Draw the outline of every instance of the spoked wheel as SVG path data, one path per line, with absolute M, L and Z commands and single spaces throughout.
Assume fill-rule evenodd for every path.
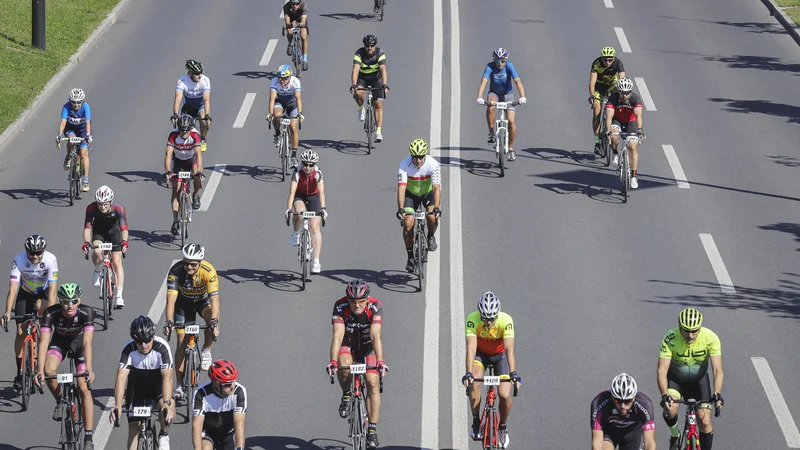
M 32 369 L 33 347 L 32 343 L 29 341 L 24 344 L 23 353 L 22 388 L 22 411 L 27 411 L 33 386 L 32 385 L 33 373 Z
M 498 156 L 498 164 L 500 171 L 500 177 L 504 177 L 505 173 L 506 161 L 506 153 L 507 147 L 504 145 L 506 137 L 506 131 L 502 128 L 497 132 L 496 141 L 496 145 Z

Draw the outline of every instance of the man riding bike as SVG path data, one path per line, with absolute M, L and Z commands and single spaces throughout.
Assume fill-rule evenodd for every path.
M 266 120 L 271 121 L 274 132 L 274 145 L 278 147 L 280 134 L 280 119 L 285 115 L 289 117 L 296 117 L 303 121 L 304 117 L 302 113 L 303 107 L 300 80 L 292 74 L 291 66 L 285 64 L 278 67 L 276 78 L 272 80 L 270 87 L 269 108 L 269 113 Z M 297 164 L 296 156 L 299 140 L 298 121 L 292 121 L 290 127 L 291 166 L 296 168 Z
M 355 89 L 359 87 L 366 87 L 370 86 L 374 89 L 373 94 L 373 104 L 375 113 L 376 125 L 375 142 L 382 142 L 383 138 L 382 134 L 383 114 L 383 100 L 386 92 L 390 91 L 388 84 L 388 77 L 385 52 L 377 46 L 377 37 L 371 34 L 367 34 L 362 39 L 363 47 L 356 50 L 353 59 L 353 66 L 351 74 L 351 84 L 350 91 L 359 107 L 358 114 L 358 120 L 363 122 L 366 117 L 364 106 L 367 91 Z
M 306 3 L 299 0 L 288 0 L 282 7 L 284 15 L 286 34 L 289 44 L 287 47 L 287 56 L 293 56 L 291 43 L 292 43 L 294 27 L 307 27 L 307 20 L 308 8 Z M 308 71 L 308 66 L 307 58 L 308 54 L 308 28 L 300 28 L 301 45 L 302 53 L 302 62 L 301 67 L 303 71 Z
M 592 120 L 592 128 L 595 139 L 595 154 L 600 154 L 600 143 L 599 136 L 601 121 L 601 113 L 602 99 L 609 96 L 616 86 L 618 79 L 626 77 L 624 66 L 621 60 L 616 57 L 616 52 L 614 47 L 603 47 L 601 51 L 601 56 L 595 59 L 591 66 L 589 88 L 590 96 L 588 100 L 592 108 L 593 113 Z
M 245 445 L 245 417 L 247 405 L 247 395 L 245 387 L 237 382 L 238 371 L 234 364 L 225 360 L 217 360 L 212 363 L 208 370 L 209 382 L 197 388 L 194 396 L 192 414 L 192 441 L 195 450 L 243 450 Z
M 388 371 L 388 367 L 385 363 L 382 340 L 383 308 L 381 301 L 370 296 L 370 286 L 363 279 L 354 279 L 346 286 L 346 296 L 336 301 L 333 310 L 333 337 L 330 349 L 330 362 L 327 368 L 329 376 L 337 376 L 343 393 L 339 407 L 339 416 L 347 419 L 351 395 L 351 375 L 349 371 L 338 371 L 339 366 L 348 366 L 354 363 L 364 363 L 377 368 L 368 370 L 365 375 L 368 389 L 367 402 L 368 421 L 367 448 L 377 448 L 379 444 L 377 429 L 381 404 L 379 381 L 379 371 L 384 376 Z
M 187 74 L 180 77 L 177 83 L 173 107 L 173 114 L 171 118 L 174 127 L 179 118 L 179 114 L 186 114 L 200 120 L 201 151 L 205 152 L 207 148 L 206 137 L 212 119 L 210 115 L 210 79 L 203 74 L 204 68 L 201 62 L 191 59 L 186 61 L 185 67 Z
M 112 243 L 111 262 L 114 269 L 116 280 L 116 297 L 115 306 L 118 310 L 124 307 L 123 293 L 124 277 L 124 271 L 122 263 L 122 253 L 127 252 L 129 233 L 125 207 L 114 201 L 114 192 L 105 184 L 96 191 L 96 201 L 87 206 L 85 214 L 82 251 L 86 254 L 93 248 L 91 259 L 94 264 L 93 285 L 100 288 L 102 253 L 98 247 L 100 243 Z
M 627 78 L 621 78 L 617 84 L 617 90 L 610 95 L 606 107 L 606 121 L 607 133 L 610 137 L 610 142 L 614 155 L 612 165 L 618 164 L 618 152 L 619 138 L 617 134 L 622 131 L 631 134 L 636 134 L 640 140 L 630 140 L 629 144 L 630 156 L 630 162 L 632 174 L 630 182 L 632 189 L 638 189 L 638 181 L 637 177 L 639 156 L 638 151 L 639 141 L 645 138 L 642 126 L 642 100 L 640 96 L 632 91 L 634 82 Z
M 408 257 L 406 268 L 409 272 L 413 271 L 415 266 L 414 262 L 413 247 L 415 236 L 413 227 L 415 222 L 413 216 L 405 213 L 413 214 L 421 204 L 431 215 L 427 215 L 428 237 L 428 251 L 435 251 L 438 247 L 435 237 L 435 233 L 438 227 L 438 220 L 441 216 L 441 174 L 439 162 L 429 154 L 428 144 L 422 139 L 417 138 L 409 144 L 409 155 L 399 164 L 397 201 L 398 207 L 396 215 L 399 220 L 403 221 L 403 238 Z
M 285 213 L 285 218 L 289 218 L 290 212 L 300 212 L 308 210 L 320 214 L 327 220 L 326 200 L 325 195 L 323 175 L 321 171 L 316 165 L 319 159 L 318 154 L 312 150 L 306 150 L 301 156 L 302 168 L 296 167 L 290 186 L 287 209 Z M 321 217 L 314 217 L 309 220 L 309 225 L 313 251 L 313 261 L 311 273 L 317 274 L 321 272 L 320 258 L 322 242 L 322 235 L 320 227 Z M 293 216 L 293 232 L 291 238 L 292 246 L 300 245 L 298 231 L 302 224 L 302 216 Z
M 193 182 L 192 208 L 196 210 L 201 207 L 201 199 L 199 193 L 202 186 L 203 169 L 203 159 L 202 152 L 197 151 L 201 145 L 201 138 L 194 126 L 194 118 L 187 114 L 183 114 L 178 118 L 177 128 L 170 132 L 166 146 L 164 163 L 165 169 L 165 179 L 169 181 L 172 173 L 187 171 L 192 172 Z M 176 237 L 179 232 L 179 201 L 180 183 L 189 181 L 180 180 L 172 185 L 171 201 L 173 217 L 173 221 L 170 232 Z
M 504 48 L 496 48 L 493 53 L 493 62 L 487 63 L 481 79 L 477 95 L 477 104 L 482 105 L 489 104 L 486 113 L 487 124 L 489 129 L 488 144 L 495 144 L 495 107 L 490 102 L 514 102 L 512 79 L 520 94 L 519 103 L 524 105 L 527 101 L 523 84 L 513 64 L 509 61 L 509 52 Z M 515 161 L 515 153 L 513 147 L 516 135 L 516 111 L 514 106 L 509 105 L 507 112 L 507 117 L 509 124 L 508 161 Z M 483 93 L 488 81 L 490 88 L 487 99 L 483 99 Z
M 624 372 L 613 378 L 610 389 L 599 393 L 591 402 L 591 408 L 592 450 L 640 450 L 643 444 L 643 450 L 656 450 L 654 413 L 652 400 L 643 393 L 638 391 L 637 385 L 634 378 Z
M 85 139 L 80 145 L 80 163 L 83 171 L 82 186 L 82 192 L 88 192 L 90 187 L 88 178 L 90 165 L 89 154 L 89 146 L 92 142 L 91 124 L 92 118 L 91 109 L 88 103 L 85 102 L 85 92 L 79 88 L 75 88 L 70 91 L 68 103 L 65 103 L 62 108 L 61 117 L 58 134 L 56 138 L 56 142 L 59 146 L 66 132 L 66 137 L 77 136 Z M 70 146 L 67 146 L 66 154 L 64 162 L 64 170 L 69 170 L 70 166 Z

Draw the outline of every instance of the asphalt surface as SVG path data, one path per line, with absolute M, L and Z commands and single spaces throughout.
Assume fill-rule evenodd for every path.
M 451 328 L 464 320 L 451 312 L 451 275 L 463 267 L 463 311 L 468 314 L 483 291 L 494 290 L 516 322 L 518 371 L 526 379 L 509 421 L 512 448 L 533 448 L 560 434 L 550 448 L 586 448 L 589 402 L 621 370 L 635 376 L 641 390 L 657 401 L 655 371 L 659 341 L 685 305 L 697 306 L 722 341 L 726 378 L 724 415 L 715 420 L 715 448 L 785 448 L 789 446 L 750 358 L 766 357 L 791 414 L 800 414 L 796 351 L 800 273 L 795 269 L 800 231 L 796 174 L 800 161 L 795 145 L 800 96 L 792 87 L 800 67 L 797 47 L 757 0 L 643 2 L 616 0 L 611 10 L 601 0 L 546 2 L 460 0 L 458 24 L 454 24 L 450 2 L 443 2 L 443 23 L 436 24 L 431 1 L 390 2 L 383 23 L 372 18 L 370 2 L 332 1 L 310 5 L 310 70 L 302 74 L 305 119 L 300 146 L 319 151 L 331 217 L 324 231 L 323 271 L 300 293 L 295 254 L 282 218 L 288 185 L 276 178 L 277 155 L 263 121 L 272 71 L 287 60 L 278 2 L 244 1 L 231 5 L 205 0 L 198 2 L 136 2 L 121 12 L 120 19 L 0 156 L 0 226 L 3 232 L 0 260 L 9 261 L 30 233 L 42 233 L 59 259 L 61 282 L 78 281 L 91 293 L 91 265 L 83 260 L 79 230 L 90 195 L 69 208 L 61 154 L 52 144 L 64 95 L 72 86 L 82 86 L 94 111 L 91 190 L 107 183 L 128 211 L 132 243 L 126 263 L 125 308 L 95 340 L 96 419 L 112 392 L 116 365 L 131 319 L 150 310 L 172 260 L 181 256 L 170 234 L 169 196 L 160 179 L 174 85 L 186 58 L 201 59 L 212 82 L 212 127 L 204 160 L 208 176 L 217 163 L 227 166 L 207 211 L 196 213 L 190 239 L 203 243 L 222 280 L 222 336 L 213 348 L 214 357 L 235 361 L 248 392 L 247 448 L 348 449 L 346 423 L 335 416 L 339 393 L 324 374 L 330 340 L 329 312 L 351 277 L 366 278 L 385 307 L 384 345 L 389 366 L 379 430 L 382 448 L 419 448 L 432 437 L 435 448 L 479 448 L 465 440 L 466 428 L 454 435 L 450 424 L 467 423 L 465 402 L 452 373 L 463 373 L 463 355 L 452 356 Z M 445 175 L 440 249 L 439 292 L 426 300 L 439 302 L 438 329 L 425 329 L 425 298 L 405 269 L 399 229 L 394 218 L 396 168 L 412 138 L 431 135 L 431 80 L 439 77 L 443 85 L 440 153 Z M 589 65 L 603 45 L 615 46 L 630 76 L 644 78 L 657 110 L 643 113 L 647 139 L 641 150 L 639 189 L 622 205 L 617 176 L 592 158 L 586 97 Z M 483 110 L 474 103 L 480 73 L 497 45 L 507 47 L 527 89 L 528 104 L 518 107 L 517 159 L 501 179 L 487 144 Z M 351 56 L 365 33 L 375 33 L 387 53 L 391 91 L 386 102 L 385 141 L 369 156 L 348 90 Z M 53 399 L 39 395 L 25 414 L 11 388 L 12 334 L 8 334 L 0 358 L 9 363 L 0 375 L 0 449 L 56 448 L 59 426 L 49 420 Z M 698 234 L 711 233 L 737 292 L 723 294 Z M 661 145 L 673 145 L 692 189 L 679 189 Z M 179 416 L 170 436 L 173 449 L 190 449 L 190 427 Z M 461 84 L 460 127 L 451 129 L 450 88 L 455 77 Z M 258 94 L 242 128 L 232 128 L 247 92 Z M 424 380 L 423 356 L 438 363 L 438 380 Z M 111 432 L 105 449 L 124 448 L 125 430 Z M 448 214 L 461 208 L 461 235 L 451 235 Z M 459 30 L 460 65 L 454 68 L 450 31 Z M 267 67 L 258 64 L 270 39 L 280 39 Z M 623 53 L 613 27 L 623 28 L 633 53 Z M 433 61 L 436 32 L 443 33 L 441 65 Z M 665 449 L 669 431 L 657 417 L 657 440 Z M 463 260 L 452 262 L 452 245 L 463 246 Z M 458 159 L 448 142 L 460 142 Z M 439 337 L 435 355 L 428 336 Z M 19 433 L 37 423 L 36 433 Z

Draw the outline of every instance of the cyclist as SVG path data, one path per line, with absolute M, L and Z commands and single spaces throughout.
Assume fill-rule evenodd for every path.
M 288 219 L 291 212 L 300 212 L 308 210 L 322 214 L 322 218 L 327 219 L 327 214 L 323 175 L 317 164 L 319 157 L 317 153 L 311 150 L 306 150 L 301 156 L 302 168 L 295 169 L 290 186 L 285 218 Z M 311 273 L 320 273 L 321 269 L 320 259 L 322 240 L 319 217 L 314 217 L 309 221 L 313 252 L 313 261 Z M 292 246 L 300 245 L 298 231 L 302 223 L 302 217 L 294 216 L 293 224 L 294 228 L 291 238 Z
M 196 152 L 200 145 L 200 137 L 194 126 L 194 120 L 189 114 L 182 114 L 179 118 L 176 129 L 170 132 L 166 147 L 164 163 L 165 169 L 165 177 L 169 182 L 172 172 L 190 171 L 193 175 L 194 182 L 193 186 L 192 207 L 196 210 L 202 206 L 199 192 L 202 186 L 203 169 L 203 159 L 202 152 Z M 171 199 L 173 218 L 171 230 L 172 234 L 177 236 L 179 232 L 179 203 L 178 199 L 180 183 L 174 183 L 172 187 L 172 194 Z
M 208 370 L 209 381 L 196 390 L 193 401 L 192 420 L 192 440 L 195 450 L 243 450 L 245 443 L 245 417 L 247 405 L 247 396 L 245 387 L 236 381 L 238 377 L 238 371 L 234 364 L 226 360 L 217 360 L 212 363 Z
M 367 34 L 362 39 L 363 47 L 356 50 L 353 60 L 353 67 L 351 75 L 351 84 L 350 91 L 359 107 L 358 116 L 358 121 L 364 121 L 366 115 L 364 106 L 365 96 L 365 91 L 355 89 L 359 87 L 373 87 L 373 104 L 375 112 L 376 126 L 375 140 L 380 143 L 383 139 L 382 133 L 383 113 L 383 101 L 385 93 L 389 91 L 385 52 L 377 46 L 377 37 L 371 34 Z
M 699 400 L 710 400 L 711 403 L 703 403 L 697 413 L 699 424 L 699 443 L 702 450 L 711 450 L 713 437 L 712 415 L 710 411 L 712 402 L 718 408 L 722 408 L 724 401 L 721 394 L 724 381 L 724 373 L 722 365 L 721 343 L 717 335 L 709 329 L 702 326 L 703 316 L 697 309 L 689 307 L 679 312 L 679 326 L 668 331 L 661 342 L 657 372 L 657 383 L 662 396 L 661 405 L 664 409 L 663 416 L 671 431 L 670 450 L 677 450 L 680 433 L 677 414 L 679 404 L 673 403 L 672 399 L 691 398 Z M 714 382 L 712 394 L 708 371 L 709 360 L 712 368 Z
M 58 134 L 56 138 L 56 143 L 60 145 L 62 139 L 66 132 L 66 137 L 77 136 L 86 139 L 80 145 L 80 163 L 83 170 L 82 187 L 82 192 L 88 192 L 90 187 L 88 178 L 90 165 L 89 154 L 89 146 L 92 142 L 91 125 L 92 117 L 90 105 L 85 100 L 85 92 L 79 88 L 73 88 L 69 94 L 69 101 L 62 106 L 61 117 Z M 70 166 L 70 150 L 68 145 L 64 163 L 64 170 L 69 170 Z
M 636 381 L 627 373 L 622 373 L 613 378 L 610 389 L 600 393 L 591 401 L 592 450 L 639 450 L 643 445 L 644 450 L 656 450 L 654 413 L 652 400 L 643 393 L 638 391 Z
M 175 127 L 180 114 L 188 114 L 193 117 L 200 120 L 201 151 L 205 152 L 207 148 L 206 137 L 212 119 L 210 115 L 210 79 L 203 74 L 204 68 L 201 62 L 190 59 L 186 61 L 185 67 L 187 74 L 182 76 L 178 79 L 173 106 L 173 114 L 171 118 Z M 184 103 L 181 108 L 182 100 Z
M 349 405 L 352 394 L 350 390 L 351 378 L 349 371 L 338 371 L 339 365 L 348 366 L 354 363 L 364 363 L 375 368 L 367 371 L 366 378 L 368 389 L 367 405 L 368 417 L 367 448 L 377 448 L 379 444 L 377 433 L 377 427 L 381 404 L 379 384 L 379 370 L 384 376 L 388 371 L 388 367 L 385 363 L 382 340 L 383 307 L 381 301 L 370 296 L 370 286 L 363 279 L 353 279 L 346 286 L 346 296 L 336 301 L 333 310 L 333 337 L 330 349 L 330 362 L 327 368 L 329 376 L 337 375 L 343 393 L 339 409 L 339 416 L 347 419 Z
M 618 79 L 626 77 L 623 61 L 616 57 L 616 52 L 614 47 L 607 46 L 602 48 L 600 57 L 596 58 L 592 63 L 590 71 L 590 77 L 589 88 L 590 96 L 588 100 L 592 108 L 593 113 L 592 120 L 592 128 L 595 139 L 595 153 L 600 155 L 600 145 L 599 136 L 601 121 L 601 113 L 602 99 L 609 96 L 615 88 Z
M 527 101 L 523 84 L 513 64 L 509 60 L 509 52 L 504 48 L 496 48 L 493 53 L 493 62 L 487 63 L 478 88 L 477 101 L 478 105 L 484 105 L 488 102 L 513 102 L 514 98 L 512 80 L 520 93 L 519 103 L 524 105 Z M 509 105 L 507 113 L 509 124 L 508 161 L 516 160 L 513 148 L 516 135 L 516 124 L 515 120 L 516 112 L 514 106 Z M 495 132 L 494 128 L 495 118 L 495 105 L 487 108 L 486 117 L 489 130 L 488 139 L 489 144 L 495 144 Z M 489 92 L 486 99 L 482 98 L 487 82 L 489 83 Z
M 87 206 L 85 216 L 83 236 L 84 242 L 82 248 L 84 254 L 88 254 L 89 250 L 94 248 L 91 259 L 95 266 L 93 277 L 93 286 L 100 287 L 102 252 L 98 249 L 98 245 L 105 242 L 113 244 L 111 254 L 112 258 L 111 262 L 115 273 L 116 281 L 116 295 L 115 306 L 118 310 L 124 307 L 123 293 L 124 277 L 124 271 L 122 263 L 122 253 L 127 252 L 129 235 L 126 211 L 123 205 L 114 201 L 114 192 L 107 186 L 103 185 L 96 192 L 96 201 Z
M 632 91 L 634 82 L 627 78 L 621 78 L 617 84 L 617 91 L 611 94 L 606 105 L 606 121 L 607 133 L 610 137 L 614 155 L 612 164 L 618 164 L 618 150 L 619 139 L 617 134 L 621 131 L 628 133 L 636 133 L 641 141 L 645 138 L 642 126 L 642 100 L 640 96 Z M 629 143 L 631 168 L 632 172 L 631 183 L 632 190 L 638 188 L 637 172 L 638 166 L 638 148 L 639 142 L 632 139 Z
M 45 251 L 46 245 L 45 239 L 39 235 L 31 235 L 26 240 L 24 244 L 25 251 L 15 256 L 11 266 L 9 290 L 6 300 L 5 311 L 0 324 L 4 325 L 12 314 L 12 305 L 14 309 L 14 315 L 32 314 L 36 309 L 38 317 L 43 317 L 46 308 L 56 304 L 58 284 L 58 266 L 57 259 L 52 253 Z M 23 321 L 17 319 L 17 331 L 14 345 L 15 349 L 17 373 L 13 383 L 15 389 L 22 391 L 22 376 L 21 371 L 22 363 L 24 338 L 22 326 Z M 46 304 L 41 300 L 47 300 Z
M 462 383 L 469 388 L 469 400 L 473 419 L 470 435 L 473 440 L 481 440 L 483 436 L 480 426 L 480 385 L 473 382 L 474 378 L 482 378 L 487 365 L 493 365 L 495 375 L 499 375 L 502 379 L 509 379 L 519 388 L 523 379 L 517 375 L 514 345 L 514 329 L 513 320 L 509 314 L 500 311 L 502 305 L 493 292 L 486 292 L 477 302 L 477 310 L 468 315 L 466 321 L 466 373 L 462 378 Z M 500 402 L 500 419 L 498 440 L 502 448 L 506 448 L 509 443 L 507 423 L 512 404 L 511 383 L 501 383 L 498 387 Z
M 289 44 L 287 47 L 287 56 L 293 56 L 291 43 L 292 43 L 294 27 L 307 27 L 307 20 L 308 8 L 306 3 L 299 0 L 290 0 L 283 5 L 283 10 L 285 22 L 286 34 Z M 307 56 L 308 50 L 308 28 L 301 28 L 300 31 L 302 55 L 302 70 L 307 72 L 308 68 Z
M 130 329 L 131 340 L 126 343 L 122 350 L 117 371 L 114 393 L 115 405 L 109 417 L 111 424 L 120 418 L 123 406 L 129 409 L 136 407 L 151 407 L 156 403 L 162 412 L 159 416 L 160 428 L 158 439 L 158 450 L 169 450 L 169 427 L 175 414 L 175 406 L 172 400 L 174 365 L 169 345 L 163 338 L 157 337 L 154 323 L 148 316 L 140 315 L 131 322 Z M 139 419 L 128 414 L 128 450 L 136 450 L 140 428 Z
M 88 373 L 88 378 L 83 376 L 77 377 L 77 385 L 83 409 L 85 436 L 83 450 L 94 450 L 92 439 L 93 431 L 93 413 L 94 405 L 91 391 L 86 384 L 93 382 L 95 375 L 93 371 L 93 353 L 94 311 L 91 306 L 81 304 L 82 291 L 79 285 L 74 283 L 67 283 L 60 286 L 58 293 L 58 304 L 47 308 L 41 325 L 38 352 L 38 372 L 34 382 L 41 387 L 45 376 L 55 376 L 64 357 L 71 350 L 74 356 L 75 367 L 78 374 Z M 56 404 L 52 418 L 56 421 L 61 421 L 61 389 L 56 379 L 49 379 L 46 384 L 56 400 Z
M 406 270 L 410 272 L 414 270 L 414 263 L 413 246 L 415 238 L 413 229 L 414 225 L 414 217 L 405 213 L 414 213 L 421 204 L 434 215 L 427 215 L 428 235 L 428 251 L 434 251 L 438 248 L 434 234 L 438 227 L 438 219 L 441 215 L 441 175 L 439 162 L 428 154 L 429 150 L 427 143 L 422 139 L 417 138 L 411 142 L 409 148 L 410 156 L 406 157 L 400 164 L 398 174 L 398 209 L 396 215 L 399 220 L 403 221 L 403 237 L 408 258 Z
M 274 144 L 277 148 L 279 142 L 280 120 L 286 113 L 290 117 L 298 117 L 301 121 L 305 119 L 302 113 L 303 107 L 300 81 L 297 77 L 293 76 L 291 66 L 285 64 L 278 67 L 277 72 L 277 79 L 273 79 L 270 86 L 269 113 L 266 119 L 272 122 L 274 133 Z M 293 167 L 297 166 L 296 154 L 299 143 L 299 137 L 297 121 L 292 121 L 290 125 L 291 143 L 291 163 Z
M 164 332 L 167 336 L 172 332 L 173 328 L 177 330 L 176 366 L 178 383 L 182 383 L 184 376 L 185 339 L 184 328 L 186 324 L 194 323 L 199 312 L 208 327 L 205 331 L 205 339 L 201 354 L 201 370 L 208 370 L 211 364 L 211 348 L 213 338 L 219 335 L 219 282 L 216 270 L 208 261 L 204 260 L 205 250 L 201 244 L 189 243 L 182 248 L 183 259 L 170 268 L 167 279 L 166 320 Z M 175 397 L 179 398 L 183 397 L 183 387 L 179 384 L 175 390 Z

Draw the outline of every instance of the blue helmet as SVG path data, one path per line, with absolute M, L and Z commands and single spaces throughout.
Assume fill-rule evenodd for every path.
M 291 66 L 285 64 L 280 66 L 279 66 L 277 70 L 277 74 L 279 78 L 288 78 L 292 76 L 292 71 Z
M 504 59 L 502 60 L 508 59 L 509 55 L 508 51 L 504 48 L 498 48 L 494 50 L 493 54 L 493 58 L 496 59 Z

